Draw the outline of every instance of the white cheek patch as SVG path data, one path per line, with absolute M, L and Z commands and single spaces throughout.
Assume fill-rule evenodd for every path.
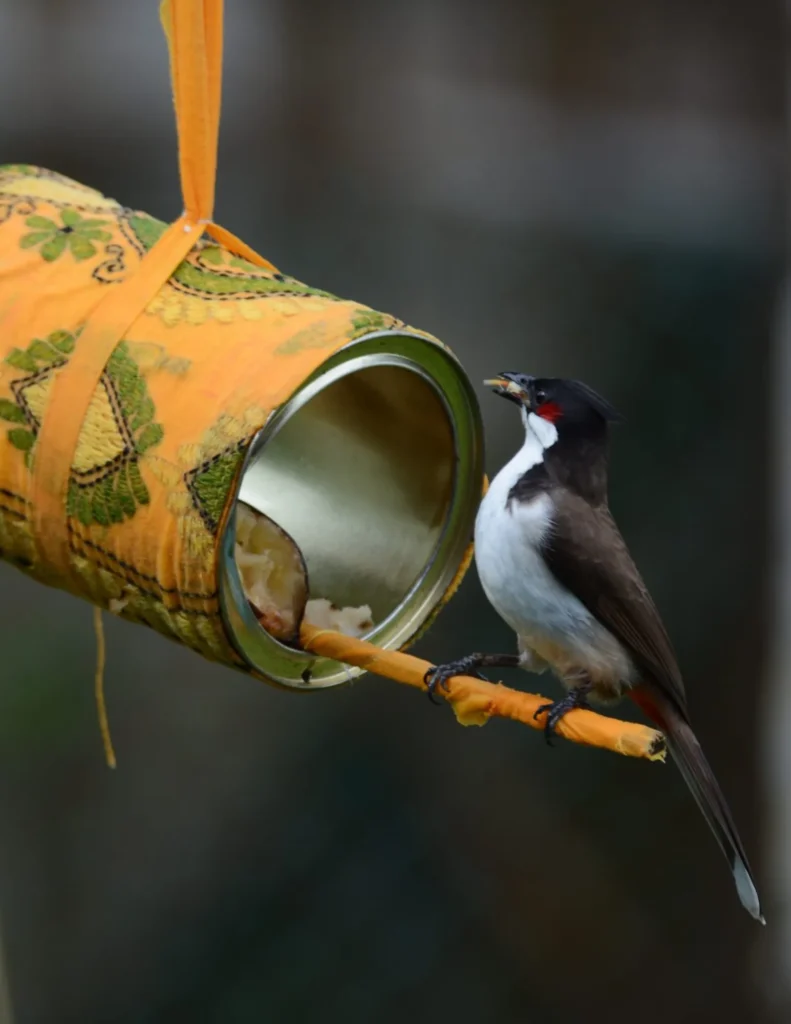
M 527 421 L 527 429 L 531 430 L 538 440 L 542 448 L 546 450 L 556 443 L 558 439 L 558 432 L 555 424 L 533 412 L 529 412 L 526 417 Z

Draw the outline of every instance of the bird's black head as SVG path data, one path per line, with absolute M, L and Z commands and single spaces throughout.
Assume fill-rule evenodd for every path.
M 556 378 L 539 378 L 513 372 L 504 372 L 484 383 L 494 388 L 495 393 L 514 402 L 524 409 L 555 425 L 559 433 L 599 430 L 608 422 L 621 422 L 622 417 L 606 400 L 582 382 L 570 379 Z

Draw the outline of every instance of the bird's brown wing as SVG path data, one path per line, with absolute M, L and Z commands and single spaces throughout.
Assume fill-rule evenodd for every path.
M 576 596 L 587 608 L 628 650 L 646 682 L 656 685 L 686 719 L 686 699 L 682 678 L 672 646 L 658 612 L 622 537 L 606 505 L 594 507 L 573 492 L 558 488 L 552 495 L 555 508 L 552 527 L 544 542 L 543 553 L 546 564 L 558 581 Z

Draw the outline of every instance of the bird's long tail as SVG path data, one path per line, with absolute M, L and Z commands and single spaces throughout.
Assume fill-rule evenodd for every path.
M 755 919 L 765 924 L 755 883 L 742 843 L 725 799 L 713 772 L 691 727 L 677 708 L 669 701 L 659 695 L 646 693 L 644 688 L 632 690 L 633 699 L 665 733 L 668 748 L 684 779 L 728 861 L 741 903 Z

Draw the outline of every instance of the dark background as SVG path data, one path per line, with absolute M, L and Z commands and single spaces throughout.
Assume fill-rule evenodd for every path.
M 449 342 L 475 381 L 502 369 L 581 377 L 604 392 L 628 418 L 614 439 L 612 506 L 677 645 L 700 735 L 727 792 L 761 882 L 769 925 L 762 930 L 740 908 L 724 863 L 675 770 L 562 744 L 548 751 L 539 735 L 507 723 L 461 730 L 448 710 L 374 677 L 313 698 L 281 693 L 214 666 L 140 628 L 109 621 L 108 702 L 120 767 L 105 770 L 92 700 L 94 645 L 89 607 L 2 568 L 0 719 L 0 903 L 7 978 L 17 1024 L 211 1022 L 474 1024 L 787 1020 L 791 1003 L 791 765 L 785 770 L 782 665 L 769 669 L 784 622 L 774 602 L 784 540 L 774 510 L 785 450 L 772 411 L 784 335 L 777 325 L 786 240 L 786 22 L 783 4 L 658 0 L 415 0 L 332 3 L 303 0 L 228 0 L 217 219 L 297 278 L 402 317 Z M 166 220 L 181 212 L 166 52 L 154 0 L 4 0 L 0 9 L 0 160 L 46 165 Z M 474 572 L 418 650 L 435 661 L 477 649 L 511 649 L 512 637 L 485 602 Z M 512 410 L 481 392 L 492 471 L 520 441 Z

